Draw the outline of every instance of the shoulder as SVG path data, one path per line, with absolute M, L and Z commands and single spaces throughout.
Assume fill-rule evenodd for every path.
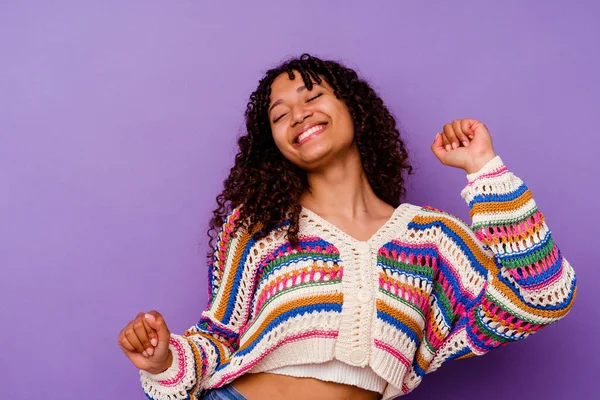
M 239 236 L 243 226 L 241 218 L 241 206 L 232 208 L 227 214 L 224 218 L 223 222 L 219 231 L 217 239 L 219 243 L 226 243 L 230 242 L 233 237 Z
M 229 213 L 225 216 L 219 235 L 219 239 L 227 237 L 230 238 L 238 238 L 251 237 L 262 228 L 262 224 L 255 224 L 253 228 L 250 228 L 252 220 L 250 216 L 244 214 L 243 205 L 238 205 L 240 206 L 233 207 Z
M 448 228 L 453 230 L 462 231 L 466 230 L 471 231 L 468 223 L 457 216 L 444 210 L 430 206 L 421 206 L 415 214 L 410 224 L 413 227 L 419 227 L 423 228 L 432 226 Z
M 249 225 L 247 219 L 243 217 L 242 206 L 238 206 L 233 208 L 225 215 L 220 229 L 217 234 L 216 243 L 214 250 L 218 259 L 224 261 L 228 253 L 233 252 L 242 245 L 245 246 L 252 240 L 252 234 L 248 228 Z
M 223 247 L 229 247 L 244 248 L 245 252 L 249 252 L 252 248 L 257 247 L 261 249 L 270 248 L 277 244 L 281 244 L 284 240 L 288 225 L 287 219 L 283 224 L 274 227 L 266 231 L 263 223 L 260 221 L 252 225 L 252 217 L 244 214 L 242 205 L 233 208 L 229 214 L 225 217 L 218 239 Z M 251 252 L 256 254 L 256 249 Z
M 489 255 L 489 247 L 479 240 L 476 233 L 467 222 L 455 215 L 443 210 L 429 206 L 422 206 L 408 226 L 409 230 L 415 232 L 412 234 L 409 233 L 409 237 L 417 237 L 420 232 L 425 232 L 430 231 L 440 249 L 444 248 L 446 252 L 453 252 L 459 249 L 463 252 L 467 250 L 472 252 L 478 249 L 477 254 L 481 254 L 485 253 Z

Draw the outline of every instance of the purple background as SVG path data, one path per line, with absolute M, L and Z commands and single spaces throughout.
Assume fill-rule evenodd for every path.
M 597 251 L 599 180 L 597 118 L 600 88 L 599 5 L 595 2 L 502 1 L 483 5 L 481 1 L 323 2 L 166 2 L 142 1 L 1 2 L 0 7 L 0 266 L 0 399 L 144 399 L 136 371 L 117 346 L 118 331 L 141 310 L 157 309 L 164 314 L 173 332 L 180 333 L 195 322 L 206 303 L 205 230 L 217 195 L 233 161 L 237 135 L 242 131 L 244 104 L 264 71 L 284 58 L 307 51 L 347 62 L 372 83 L 401 123 L 416 169 L 409 188 L 408 202 L 433 205 L 468 219 L 468 209 L 458 194 L 466 181 L 463 172 L 440 165 L 428 149 L 434 136 L 446 121 L 472 116 L 486 122 L 492 133 L 498 155 L 529 185 L 562 250 L 577 271 L 580 291 L 574 309 L 564 320 L 533 337 L 479 358 L 452 362 L 429 376 L 407 399 L 571 399 L 598 399 L 599 317 L 595 285 L 598 280 Z

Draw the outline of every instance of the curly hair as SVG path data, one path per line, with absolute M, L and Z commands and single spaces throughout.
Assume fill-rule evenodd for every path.
M 283 73 L 294 79 L 294 70 L 300 75 L 307 89 L 311 90 L 314 82 L 321 83 L 324 79 L 332 88 L 336 97 L 344 102 L 349 110 L 354 126 L 354 137 L 367 178 L 375 194 L 391 206 L 398 207 L 405 192 L 405 177 L 413 172 L 408 160 L 408 152 L 396 126 L 396 121 L 374 89 L 353 70 L 337 62 L 317 58 L 305 53 L 301 57 L 289 59 L 278 66 L 267 71 L 250 97 L 245 113 L 246 133 L 238 138 L 239 151 L 235 158 L 235 163 L 224 183 L 224 189 L 216 198 L 218 207 L 214 210 L 208 231 L 210 251 L 207 256 L 211 257 L 214 251 L 213 243 L 230 211 L 239 207 L 241 224 L 236 224 L 236 229 L 243 226 L 254 234 L 256 240 L 265 237 L 273 228 L 287 224 L 287 238 L 293 246 L 298 243 L 299 217 L 301 210 L 299 199 L 309 186 L 306 172 L 289 161 L 281 154 L 273 139 L 268 116 L 272 82 Z

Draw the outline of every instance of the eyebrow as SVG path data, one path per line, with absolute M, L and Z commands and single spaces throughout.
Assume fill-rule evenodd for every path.
M 268 113 L 269 115 L 273 108 L 283 103 L 283 99 L 279 99 L 272 104 L 268 111 Z M 307 89 L 305 85 L 300 85 L 296 90 L 297 93 L 299 93 Z M 318 83 L 314 82 L 313 81 L 313 86 L 320 86 Z

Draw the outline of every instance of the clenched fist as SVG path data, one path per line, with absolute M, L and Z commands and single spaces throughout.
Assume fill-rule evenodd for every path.
M 494 151 L 490 134 L 486 126 L 482 123 L 474 119 L 460 119 L 444 125 L 443 132 L 437 134 L 431 147 L 431 149 L 435 156 L 445 165 L 463 169 L 469 174 L 477 171 L 497 155 Z
M 147 313 L 140 312 L 134 320 L 130 321 L 120 333 L 118 340 L 119 345 L 123 351 L 136 367 L 153 374 L 163 372 L 171 366 L 173 359 L 169 348 L 170 332 L 161 314 L 156 311 L 151 311 Z

